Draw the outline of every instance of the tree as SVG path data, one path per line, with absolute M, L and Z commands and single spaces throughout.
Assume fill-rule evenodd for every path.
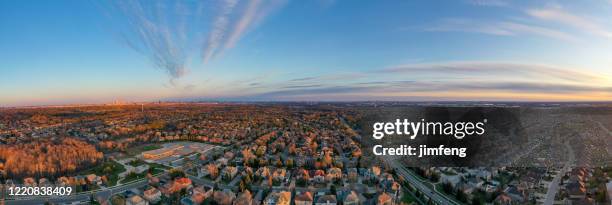
M 187 194 L 187 190 L 184 188 L 183 187 L 180 191 L 180 196 L 182 197 L 186 195 Z
M 211 179 L 215 179 L 218 175 L 218 169 L 215 165 L 211 163 L 206 166 L 208 172 L 209 172 Z
M 595 196 L 595 200 L 598 202 L 606 202 L 606 190 L 604 186 L 599 186 L 597 190 Z
M 265 154 L 266 148 L 264 145 L 262 145 L 258 147 L 256 151 L 256 155 L 259 157 L 261 157 Z
M 244 181 L 240 181 L 239 186 L 239 188 L 240 192 L 244 192 L 244 191 L 246 188 L 245 182 Z
M 468 201 L 466 194 L 462 191 L 461 190 L 457 190 L 456 195 L 457 200 L 458 200 L 465 203 Z
M 287 168 L 291 169 L 292 167 L 293 169 L 294 163 L 293 159 L 288 159 L 286 163 Z
M 483 203 L 481 198 L 475 195 L 474 195 L 471 201 L 471 204 L 474 205 L 482 205 Z
M 446 182 L 442 184 L 443 192 L 445 192 L 447 194 L 452 194 L 453 190 L 453 189 L 452 185 L 448 182 Z
M 181 177 L 185 177 L 185 173 L 181 170 L 177 169 L 171 169 L 169 174 L 172 180 L 173 179 L 179 178 Z

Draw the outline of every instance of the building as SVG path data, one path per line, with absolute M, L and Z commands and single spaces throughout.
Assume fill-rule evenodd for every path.
M 157 189 L 154 187 L 153 187 L 149 189 L 144 191 L 143 195 L 144 199 L 151 203 L 156 203 L 160 201 L 161 199 L 161 192 Z
M 236 199 L 233 204 L 234 205 L 253 205 L 253 198 L 251 192 L 247 190 L 246 190 L 240 194 Z
M 388 194 L 384 192 L 378 196 L 376 204 L 379 205 L 394 205 L 393 198 Z
M 204 186 L 198 186 L 193 189 L 193 195 L 195 196 L 196 194 L 201 195 L 204 199 L 212 197 L 212 196 L 214 189 L 212 186 L 208 186 L 206 185 Z M 197 202 L 199 200 L 193 200 Z
M 228 166 L 224 168 L 222 172 L 222 177 L 226 180 L 230 180 L 234 178 L 237 175 L 238 171 L 236 167 L 230 166 Z
M 313 197 L 311 193 L 307 191 L 305 192 L 299 193 L 295 195 L 294 200 L 295 205 L 312 205 L 313 203 Z
M 359 197 L 355 191 L 351 191 L 344 199 L 343 204 L 346 205 L 360 205 L 361 203 Z
M 148 151 L 142 153 L 144 159 L 153 160 L 155 160 L 171 156 L 175 154 L 175 151 L 177 151 L 184 148 L 184 146 L 182 145 L 177 145 L 179 144 L 168 147 L 166 147 L 154 150 Z
M 273 192 L 269 194 L 266 198 L 263 203 L 265 205 L 290 205 L 291 199 L 291 192 L 283 191 L 279 192 Z
M 144 200 L 143 198 L 138 195 L 133 195 L 133 196 L 128 198 L 126 201 L 126 205 L 147 205 L 149 204 L 148 201 Z
M 214 200 L 220 205 L 232 205 L 233 202 L 235 198 L 236 198 L 234 193 L 230 190 L 226 190 L 228 189 L 221 191 L 215 191 L 213 194 L 213 200 Z
M 337 200 L 335 195 L 323 195 L 318 198 L 315 204 L 316 205 L 335 205 L 337 204 Z
M 507 205 L 512 204 L 513 202 L 512 198 L 507 195 L 508 194 L 503 193 L 494 199 L 494 204 Z

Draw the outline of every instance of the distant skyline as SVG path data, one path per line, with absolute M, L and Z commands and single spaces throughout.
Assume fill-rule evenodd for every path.
M 612 101 L 612 1 L 603 0 L 569 1 L 513 1 L 495 0 L 417 1 L 268 0 L 156 1 L 88 1 L 66 0 L 44 1 L 0 1 L 0 106 L 15 106 L 111 103 L 115 101 L 147 101 L 193 99 L 247 101 L 360 101 L 381 100 L 418 101 Z

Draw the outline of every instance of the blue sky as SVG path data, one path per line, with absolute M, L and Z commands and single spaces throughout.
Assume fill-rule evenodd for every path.
M 519 100 L 523 101 L 560 100 L 612 100 L 612 1 L 513 1 L 491 0 L 425 1 L 352 1 L 330 0 L 297 1 L 281 0 L 237 0 L 191 1 L 41 1 L 25 0 L 21 1 L 0 1 L 0 106 L 11 106 L 110 102 L 114 100 L 133 101 L 152 101 L 167 99 L 248 100 Z

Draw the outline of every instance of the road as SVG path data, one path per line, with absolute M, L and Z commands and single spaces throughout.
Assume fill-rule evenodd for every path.
M 89 201 L 92 194 L 93 194 L 95 198 L 108 198 L 114 194 L 135 188 L 141 187 L 147 185 L 147 179 L 141 179 L 128 183 L 119 185 L 109 188 L 104 188 L 96 190 L 84 192 L 79 193 L 67 196 L 42 196 L 20 197 L 19 199 L 9 200 L 5 201 L 6 205 L 22 205 L 39 204 L 43 204 L 47 201 L 60 204 L 64 203 L 68 203 L 85 201 Z M 165 173 L 156 175 L 159 176 L 165 174 Z
M 418 190 L 429 198 L 433 201 L 438 204 L 445 204 L 443 205 L 452 204 L 460 204 L 444 195 L 444 194 L 440 193 L 436 190 L 434 190 L 426 185 L 415 176 L 405 167 L 401 164 L 389 156 L 384 157 L 380 158 L 385 161 L 388 165 L 395 169 L 397 174 L 401 175 L 405 179 Z
M 592 119 L 592 117 L 591 116 L 590 120 L 596 122 L 602 130 L 603 129 L 609 136 L 607 137 L 612 137 L 612 133 L 604 124 L 599 121 Z M 612 156 L 612 140 L 607 140 L 607 151 L 609 154 L 609 156 Z
M 438 204 L 447 205 L 457 205 L 461 203 L 459 203 L 449 198 L 443 194 L 434 189 L 432 189 L 426 185 L 410 172 L 405 166 L 393 159 L 392 160 L 393 156 L 386 156 L 382 157 L 378 157 L 397 171 L 395 172 L 400 175 L 418 190 L 433 201 Z M 347 128 L 352 129 L 345 120 L 345 119 L 340 116 L 337 117 L 345 124 Z
M 575 161 L 575 154 L 572 148 L 569 144 L 569 141 L 565 141 L 564 145 L 565 145 L 568 151 L 569 158 L 564 167 L 558 172 L 549 185 L 545 198 L 544 205 L 553 205 L 555 196 L 559 190 L 559 184 L 562 177 L 566 172 L 570 171 L 570 170 L 572 166 Z

